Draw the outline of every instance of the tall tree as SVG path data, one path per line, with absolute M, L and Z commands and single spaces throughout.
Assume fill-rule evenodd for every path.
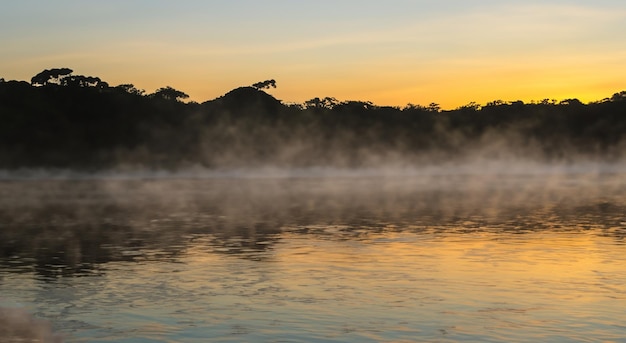
M 269 80 L 263 81 L 262 82 L 258 82 L 252 85 L 252 87 L 253 87 L 260 90 L 261 89 L 263 89 L 276 88 L 276 81 L 273 79 Z
M 127 93 L 140 96 L 144 94 L 146 92 L 142 89 L 140 89 L 136 88 L 133 84 L 121 84 L 115 87 L 115 89 L 117 89 Z
M 154 92 L 156 93 L 151 94 L 152 97 L 159 98 L 167 100 L 181 101 L 183 99 L 189 98 L 189 95 L 181 91 L 175 89 L 169 86 L 164 87 L 160 88 L 159 89 Z
M 43 86 L 47 85 L 51 83 L 56 84 L 61 84 L 63 78 L 64 78 L 71 74 L 74 70 L 67 68 L 54 68 L 50 69 L 47 69 L 39 73 L 31 78 L 31 84 L 34 86 Z

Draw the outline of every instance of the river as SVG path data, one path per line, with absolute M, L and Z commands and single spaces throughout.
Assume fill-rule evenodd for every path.
M 49 342 L 451 342 L 625 342 L 626 327 L 626 172 L 567 168 L 541 170 L 433 172 L 359 173 L 234 174 L 92 177 L 4 178 L 0 183 L 0 332 L 11 342 L 23 342 L 25 337 L 47 337 Z

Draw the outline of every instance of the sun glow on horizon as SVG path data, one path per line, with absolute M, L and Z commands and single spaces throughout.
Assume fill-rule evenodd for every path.
M 377 105 L 403 106 L 409 103 L 425 105 L 435 101 L 445 109 L 453 109 L 471 102 L 482 104 L 495 100 L 505 101 L 577 98 L 584 102 L 600 100 L 626 88 L 626 50 L 621 33 L 626 29 L 626 5 L 616 1 L 602 0 L 593 5 L 578 3 L 530 3 L 518 1 L 476 5 L 455 1 L 443 5 L 397 0 L 384 4 L 367 1 L 347 1 L 335 6 L 333 12 L 324 11 L 324 6 L 277 1 L 261 4 L 243 0 L 225 4 L 209 4 L 197 1 L 183 7 L 157 1 L 148 11 L 142 5 L 114 1 L 96 5 L 77 5 L 70 1 L 34 6 L 12 4 L 0 16 L 0 39 L 6 48 L 0 53 L 0 78 L 26 80 L 45 68 L 70 67 L 78 74 L 98 76 L 111 84 L 131 83 L 149 93 L 168 85 L 190 94 L 190 100 L 201 102 L 214 99 L 234 88 L 267 79 L 276 79 L 279 87 L 269 93 L 286 103 L 300 103 L 315 97 L 334 97 L 340 100 L 370 101 Z

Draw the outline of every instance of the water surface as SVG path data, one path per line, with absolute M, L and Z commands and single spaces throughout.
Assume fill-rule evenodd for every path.
M 625 174 L 617 172 L 584 172 L 570 170 L 544 173 L 482 173 L 379 175 L 328 177 L 243 177 L 51 180 L 29 179 L 0 182 L 0 306 L 10 313 L 24 310 L 49 323 L 68 342 L 200 342 L 215 341 L 308 342 L 537 342 L 625 342 L 626 332 L 626 193 Z

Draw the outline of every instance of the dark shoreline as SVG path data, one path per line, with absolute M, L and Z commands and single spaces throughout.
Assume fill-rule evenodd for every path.
M 0 169 L 8 170 L 48 168 L 69 169 L 91 172 L 114 169 L 183 170 L 196 167 L 214 170 L 245 168 L 303 168 L 318 167 L 355 168 L 400 164 L 412 166 L 444 163 L 453 160 L 467 161 L 521 159 L 564 164 L 585 160 L 620 162 L 624 160 L 626 143 L 626 92 L 621 92 L 603 100 L 585 104 L 573 98 L 561 101 L 545 100 L 531 103 L 495 101 L 483 106 L 472 103 L 454 110 L 442 110 L 436 106 L 385 107 L 362 101 L 313 100 L 300 104 L 286 105 L 261 89 L 246 86 L 236 89 L 219 98 L 202 103 L 184 103 L 174 95 L 156 93 L 146 95 L 127 85 L 112 87 L 105 83 L 32 84 L 16 81 L 4 81 L 0 86 Z

